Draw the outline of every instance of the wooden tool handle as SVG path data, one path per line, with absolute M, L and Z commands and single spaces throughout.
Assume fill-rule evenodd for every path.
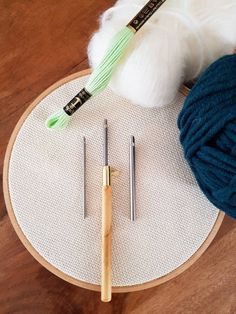
M 101 301 L 105 302 L 109 302 L 111 299 L 111 274 L 112 252 L 112 190 L 111 186 L 107 185 L 102 187 L 102 262 L 101 285 Z

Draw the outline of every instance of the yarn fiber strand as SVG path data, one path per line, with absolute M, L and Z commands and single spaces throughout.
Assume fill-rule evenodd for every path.
M 93 96 L 97 94 L 106 88 L 116 67 L 119 62 L 129 43 L 135 34 L 130 28 L 126 26 L 117 33 L 113 38 L 110 45 L 103 58 L 99 64 L 94 70 L 90 76 L 88 81 L 85 87 L 88 92 Z M 47 119 L 46 124 L 47 128 L 52 129 L 62 129 L 66 128 L 70 120 L 70 116 L 62 109 L 62 110 L 52 115 Z
M 179 115 L 178 121 L 178 125 L 180 132 L 180 140 L 184 150 L 184 154 L 192 170 L 201 189 L 208 199 L 218 208 L 230 216 L 236 219 L 236 55 L 228 55 L 219 59 L 209 66 L 199 79 L 187 97 L 182 110 Z
M 117 66 L 130 41 L 133 37 L 135 33 L 128 27 L 125 27 L 114 36 L 108 49 L 103 58 L 99 64 L 94 70 L 90 76 L 88 81 L 85 87 L 88 92 L 93 95 L 97 94 L 106 88 L 111 78 L 111 77 Z

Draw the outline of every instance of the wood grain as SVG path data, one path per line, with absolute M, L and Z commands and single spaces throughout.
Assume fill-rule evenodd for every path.
M 13 230 L 6 212 L 3 196 L 1 191 L 0 201 L 0 314 L 7 314 L 18 313 L 22 314 L 81 313 L 151 313 L 171 314 L 178 313 L 217 314 L 236 313 L 236 226 L 235 221 L 226 217 L 220 230 L 212 244 L 199 260 L 190 268 L 176 278 L 160 286 L 143 291 L 121 294 L 114 294 L 112 302 L 107 304 L 100 302 L 100 293 L 83 289 L 72 285 L 55 276 L 40 265 L 28 252 L 23 246 Z M 100 13 L 115 2 L 110 0 L 91 1 L 67 0 L 62 1 L 50 0 L 32 1 L 0 0 L 0 56 L 0 144 L 1 178 L 2 172 L 3 158 L 10 135 L 17 121 L 30 103 L 46 88 L 59 79 L 70 74 L 88 67 L 86 56 L 86 47 L 92 33 L 97 27 L 97 20 Z
M 107 302 L 111 301 L 111 297 L 112 275 L 111 271 L 112 263 L 112 187 L 107 185 L 102 187 L 102 262 L 101 285 L 101 299 L 103 302 Z

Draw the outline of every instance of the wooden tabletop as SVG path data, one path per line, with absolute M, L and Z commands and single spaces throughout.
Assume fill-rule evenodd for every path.
M 42 267 L 28 252 L 21 243 L 14 231 L 8 218 L 1 188 L 0 203 L 0 314 L 9 314 L 18 313 L 22 314 L 81 313 L 141 313 L 158 313 L 162 314 L 187 313 L 215 314 L 236 313 L 236 222 L 226 217 L 215 239 L 208 249 L 198 261 L 186 271 L 174 279 L 160 286 L 143 291 L 123 294 L 114 294 L 112 302 L 108 304 L 100 303 L 100 293 L 79 288 L 63 281 Z M 16 123 L 24 111 L 37 96 L 54 82 L 70 74 L 88 68 L 86 49 L 89 39 L 98 26 L 98 17 L 103 11 L 115 2 L 111 0 L 66 0 L 62 1 L 50 0 L 35 1 L 15 0 L 8 1 L 0 0 L 0 112 L 0 147 L 1 177 L 4 156 L 7 144 L 12 131 Z

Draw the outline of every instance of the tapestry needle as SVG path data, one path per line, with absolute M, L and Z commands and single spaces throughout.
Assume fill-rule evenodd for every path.
M 86 139 L 84 135 L 83 137 L 83 217 L 85 220 L 86 216 Z
M 136 218 L 136 183 L 135 164 L 135 140 L 134 136 L 131 136 L 130 139 L 130 143 L 129 162 L 129 173 L 130 181 L 129 179 L 130 185 L 130 217 L 131 221 L 134 221 Z

